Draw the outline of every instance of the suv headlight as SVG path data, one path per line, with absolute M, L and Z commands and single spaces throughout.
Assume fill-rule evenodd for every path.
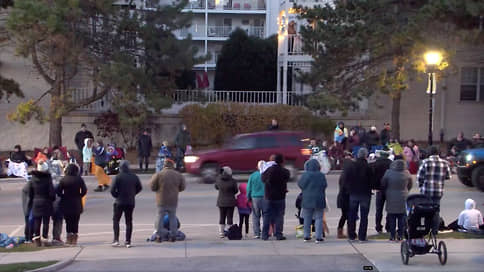
M 471 162 L 473 160 L 473 156 L 470 154 L 466 155 L 465 158 L 466 162 Z
M 187 163 L 194 163 L 199 160 L 199 157 L 197 156 L 185 156 L 184 158 L 184 162 Z

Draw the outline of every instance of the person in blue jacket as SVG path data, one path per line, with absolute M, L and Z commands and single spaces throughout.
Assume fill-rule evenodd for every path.
M 318 161 L 313 158 L 305 163 L 305 171 L 302 175 L 298 183 L 299 188 L 302 190 L 302 213 L 304 220 L 304 241 L 307 242 L 311 240 L 311 225 L 313 218 L 315 221 L 316 243 L 319 243 L 323 241 L 323 214 L 326 207 L 325 192 L 327 186 L 327 182 L 324 174 L 320 170 L 320 165 Z

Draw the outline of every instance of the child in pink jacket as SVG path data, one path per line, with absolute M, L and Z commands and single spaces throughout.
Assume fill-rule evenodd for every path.
M 242 233 L 242 226 L 244 223 L 244 219 L 245 221 L 245 234 L 246 238 L 248 236 L 249 228 L 249 218 L 251 211 L 251 206 L 248 200 L 247 195 L 247 184 L 242 182 L 239 186 L 239 193 L 237 197 L 237 205 L 239 216 L 239 227 Z

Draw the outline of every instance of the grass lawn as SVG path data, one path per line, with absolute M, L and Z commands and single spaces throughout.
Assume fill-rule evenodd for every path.
M 438 239 L 484 239 L 484 235 L 479 235 L 470 233 L 454 232 L 450 232 L 448 233 L 439 233 L 437 236 Z M 369 241 L 370 240 L 386 240 L 390 237 L 389 233 L 382 233 L 380 234 L 372 235 L 368 236 Z
M 12 248 L 10 249 L 0 248 L 0 253 L 20 252 L 30 252 L 39 251 L 47 249 L 61 248 L 63 247 L 55 246 L 49 246 L 37 247 L 32 244 L 22 244 L 17 247 Z
M 0 265 L 0 272 L 19 272 L 24 271 L 37 269 L 43 267 L 44 267 L 57 263 L 57 261 L 49 261 L 47 262 L 34 262 L 22 263 L 4 264 Z

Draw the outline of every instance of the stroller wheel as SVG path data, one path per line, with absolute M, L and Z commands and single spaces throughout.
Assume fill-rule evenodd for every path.
M 402 241 L 401 244 L 401 256 L 402 262 L 404 265 L 408 265 L 409 257 L 410 257 L 409 250 L 409 246 L 407 242 L 408 241 Z
M 444 241 L 440 241 L 438 245 L 438 254 L 439 260 L 441 264 L 441 265 L 445 265 L 447 261 L 447 250 L 446 245 Z

